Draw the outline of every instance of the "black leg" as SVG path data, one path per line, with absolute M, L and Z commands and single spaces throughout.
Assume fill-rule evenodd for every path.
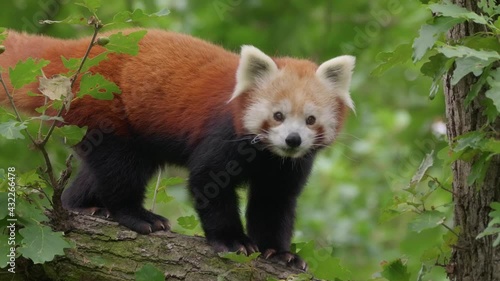
M 201 221 L 208 243 L 213 247 L 216 252 L 240 252 L 249 254 L 257 251 L 257 247 L 244 233 L 239 214 L 237 196 L 233 187 L 228 186 L 227 189 L 219 189 L 218 194 L 215 188 L 205 193 L 207 183 L 210 184 L 210 180 L 204 176 L 199 175 L 192 175 L 190 181 L 190 188 L 195 201 L 195 207 Z M 207 179 L 207 181 L 202 180 Z
M 312 155 L 311 158 L 296 160 L 285 159 L 283 160 L 267 160 L 256 167 L 250 183 L 250 192 L 249 201 L 247 209 L 247 227 L 248 233 L 251 239 L 256 242 L 264 257 L 278 259 L 285 262 L 289 265 L 302 269 L 306 269 L 306 263 L 295 254 L 290 253 L 290 248 L 294 225 L 296 201 L 303 187 L 310 172 L 312 164 Z
M 235 189 L 242 181 L 244 170 L 243 171 L 244 160 L 240 159 L 234 143 L 221 143 L 220 139 L 206 139 L 203 143 L 199 145 L 189 161 L 190 165 L 190 177 L 189 184 L 190 190 L 195 202 L 195 207 L 201 221 L 207 240 L 217 252 L 235 251 L 249 254 L 258 251 L 256 245 L 245 235 L 240 217 L 237 194 Z
M 85 167 L 75 181 L 65 197 L 69 206 L 75 206 L 74 201 L 85 201 L 78 198 L 97 198 L 99 203 L 106 209 L 117 222 L 139 233 L 146 234 L 155 231 L 169 229 L 169 224 L 167 219 L 148 211 L 142 206 L 147 182 L 157 169 L 158 165 L 138 150 L 140 146 L 131 139 L 125 139 L 105 134 L 99 142 L 89 148 L 85 152 L 79 151 Z M 90 197 L 84 191 L 91 190 Z
M 95 190 L 99 184 L 95 176 L 83 162 L 75 179 L 69 187 L 65 189 L 62 195 L 62 202 L 65 209 L 93 215 L 98 215 L 109 216 L 109 214 L 96 194 Z

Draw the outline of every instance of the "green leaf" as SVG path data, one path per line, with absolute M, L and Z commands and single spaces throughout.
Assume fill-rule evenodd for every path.
M 496 60 L 495 59 L 483 60 L 476 57 L 460 57 L 455 60 L 456 65 L 451 81 L 452 85 L 456 85 L 461 79 L 469 73 L 472 72 L 475 76 L 479 76 L 483 73 L 483 69 L 487 67 Z
M 474 149 L 481 149 L 481 147 L 487 142 L 485 133 L 478 131 L 474 131 L 467 133 L 456 138 L 457 141 L 455 146 L 453 147 L 453 151 L 458 152 L 462 151 L 469 148 Z
M 153 265 L 149 263 L 147 263 L 141 267 L 135 274 L 136 281 L 164 281 L 165 279 L 165 274 L 159 269 Z
M 105 51 L 93 57 L 88 57 L 85 62 L 83 66 L 82 65 L 81 73 L 83 73 L 87 72 L 91 68 L 98 65 L 103 61 L 108 59 L 107 55 L 109 54 L 109 51 Z M 62 61 L 65 67 L 70 70 L 74 72 L 76 72 L 80 66 L 82 59 L 80 58 L 74 58 L 66 59 L 65 57 L 61 56 Z
M 487 79 L 487 81 L 490 86 L 490 88 L 485 94 L 488 98 L 492 100 L 497 110 L 497 112 L 500 112 L 500 68 L 499 70 L 498 68 L 491 71 L 489 76 Z
M 500 52 L 500 45 L 495 37 L 491 36 L 486 36 L 485 38 L 484 34 L 478 33 L 478 34 L 471 36 L 465 37 L 463 43 L 464 46 L 474 49 L 479 50 L 490 50 Z
M 73 146 L 77 144 L 82 140 L 85 135 L 87 131 L 87 127 L 80 127 L 73 125 L 66 125 L 59 127 L 55 127 L 54 131 L 54 135 L 64 138 L 66 144 L 70 146 Z
M 425 75 L 433 78 L 433 83 L 432 83 L 429 95 L 430 99 L 433 99 L 438 91 L 442 84 L 442 78 L 449 70 L 453 64 L 454 60 L 447 57 L 440 53 L 429 57 L 429 61 L 423 64 L 420 70 Z
M 409 185 L 408 189 L 412 190 L 411 189 L 416 187 L 418 183 L 420 183 L 422 179 L 426 173 L 429 168 L 433 166 L 433 161 L 434 151 L 431 151 L 431 152 L 427 154 L 421 163 L 417 171 L 412 178 Z
M 260 253 L 258 252 L 252 253 L 251 255 L 247 256 L 243 254 L 239 254 L 234 252 L 227 252 L 225 253 L 218 253 L 219 256 L 223 258 L 228 259 L 234 262 L 241 263 L 248 263 L 252 261 L 257 259 L 260 255 Z
M 490 152 L 494 154 L 500 154 L 500 140 L 495 139 L 493 138 L 489 138 L 491 139 L 487 139 L 482 145 L 482 150 L 486 152 Z
M 140 9 L 137 9 L 132 12 L 128 11 L 118 12 L 113 18 L 113 23 L 143 23 L 151 20 L 155 20 L 161 17 L 167 16 L 170 12 L 168 9 L 165 9 L 153 14 L 148 14 L 144 13 L 144 11 Z
M 63 237 L 62 232 L 53 232 L 52 229 L 44 225 L 31 225 L 19 230 L 19 232 L 23 237 L 22 246 L 18 248 L 18 252 L 22 254 L 23 256 L 32 260 L 36 264 L 41 264 L 53 260 L 56 255 L 64 255 L 64 251 L 63 249 L 72 247 Z
M 477 236 L 476 239 L 480 239 L 486 236 L 491 235 L 497 235 L 497 237 L 493 243 L 494 248 L 495 247 L 499 245 L 500 245 L 500 203 L 498 202 L 491 202 L 490 206 L 492 210 L 489 214 L 489 218 L 490 216 L 492 218 L 488 225 L 486 229 Z
M 492 100 L 488 98 L 480 100 L 481 105 L 483 106 L 483 115 L 487 117 L 488 123 L 491 124 L 495 122 L 500 113 L 498 111 Z
M 401 259 L 398 259 L 384 265 L 383 266 L 383 270 L 381 274 L 383 277 L 390 281 L 409 281 L 411 275 L 408 271 L 407 265 L 404 264 Z
M 95 14 L 98 8 L 100 8 L 102 4 L 101 5 L 101 0 L 83 0 L 83 2 L 81 3 L 74 3 L 77 5 L 87 8 L 91 13 Z
M 460 232 L 460 227 L 456 226 L 455 228 L 454 226 L 453 232 L 449 230 L 443 235 L 442 239 L 444 243 L 443 244 L 443 249 L 446 251 L 451 251 L 453 246 L 457 244 L 458 240 L 458 238 L 457 234 L 461 233 Z
M 491 69 L 491 66 L 483 70 L 483 72 L 476 83 L 474 83 L 465 100 L 465 103 L 467 106 L 470 105 L 470 102 L 475 99 L 480 91 L 486 83 L 488 77 Z
M 191 230 L 197 227 L 199 223 L 198 219 L 193 215 L 189 216 L 179 217 L 177 220 L 178 224 L 182 227 L 186 229 Z
M 90 95 L 96 99 L 103 100 L 111 100 L 114 98 L 114 94 L 119 94 L 122 92 L 117 85 L 111 81 L 110 81 L 105 78 L 100 74 L 93 74 L 87 73 L 82 76 L 80 83 L 80 90 L 77 95 L 78 97 L 82 97 L 86 95 Z
M 440 225 L 445 221 L 446 217 L 444 213 L 434 210 L 430 210 L 432 211 L 426 211 L 417 215 L 415 219 L 409 224 L 409 229 L 412 231 L 419 233 L 424 230 L 428 229 L 433 228 Z
M 352 273 L 340 264 L 342 263 L 339 258 L 336 258 L 331 255 L 332 249 L 330 248 L 316 249 L 314 241 L 310 241 L 302 245 L 298 254 L 307 262 L 309 266 L 309 270 L 315 277 L 319 279 L 334 280 L 339 279 L 344 280 L 348 280 L 352 279 Z
M 491 161 L 489 153 L 482 153 L 480 157 L 473 163 L 470 173 L 467 179 L 467 184 L 469 185 L 473 185 L 474 183 L 481 184 L 484 182 L 484 179 L 488 170 L 489 165 Z
M 114 34 L 109 36 L 110 41 L 105 47 L 107 50 L 121 54 L 137 55 L 139 51 L 139 47 L 138 44 L 141 39 L 147 34 L 147 30 L 138 30 L 140 31 L 133 32 L 125 35 L 121 32 Z
M 475 57 L 481 60 L 485 61 L 500 60 L 500 55 L 498 52 L 489 50 L 477 50 L 464 46 L 456 46 L 444 45 L 437 48 L 439 52 L 450 58 L 473 57 Z
M 170 177 L 166 178 L 163 178 L 160 185 L 166 187 L 179 185 L 187 183 L 185 182 L 187 181 L 183 178 L 179 177 Z
M 40 223 L 49 221 L 49 218 L 45 214 L 43 208 L 39 207 L 35 203 L 31 203 L 26 200 L 17 200 L 16 208 L 15 213 L 18 218 L 22 223 L 25 226 L 39 225 Z M 22 181 L 26 183 L 30 181 L 30 183 L 41 179 L 39 177 L 36 173 L 36 171 L 32 171 L 24 174 L 21 176 L 23 177 Z M 30 178 L 27 177 L 34 177 Z
M 432 4 L 428 6 L 432 11 L 434 13 L 442 16 L 462 19 L 474 21 L 476 23 L 484 25 L 488 24 L 487 18 L 486 18 L 464 8 L 446 1 L 444 4 Z
M 496 0 L 480 0 L 477 5 L 478 5 L 479 8 L 490 16 L 492 16 L 496 15 L 500 13 L 500 6 L 497 5 L 495 1 Z
M 37 77 L 42 75 L 42 68 L 48 65 L 51 62 L 47 60 L 35 60 L 32 58 L 28 58 L 27 60 L 19 62 L 12 68 L 9 69 L 9 76 L 12 84 L 15 89 L 19 89 L 28 84 L 37 81 Z
M 419 36 L 414 41 L 413 46 L 413 61 L 416 62 L 422 59 L 426 52 L 433 47 L 439 36 L 448 31 L 452 27 L 466 20 L 460 19 L 448 17 L 435 17 L 432 23 L 428 24 L 422 26 L 419 32 Z
M 20 132 L 23 130 L 27 128 L 26 123 L 27 122 L 19 122 L 15 120 L 9 120 L 9 121 L 1 123 L 0 124 L 0 135 L 6 138 L 7 139 L 24 139 L 24 135 Z
M 379 76 L 385 72 L 389 69 L 395 66 L 395 65 L 404 63 L 408 61 L 411 54 L 411 46 L 408 44 L 402 44 L 397 46 L 395 50 L 391 52 L 385 52 L 377 54 L 377 60 L 382 62 L 372 71 L 371 75 Z

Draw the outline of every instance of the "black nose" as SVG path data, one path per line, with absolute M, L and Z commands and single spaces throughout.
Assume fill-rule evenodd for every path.
M 294 148 L 299 147 L 301 143 L 301 138 L 299 134 L 297 133 L 290 133 L 285 140 L 286 143 L 289 147 Z

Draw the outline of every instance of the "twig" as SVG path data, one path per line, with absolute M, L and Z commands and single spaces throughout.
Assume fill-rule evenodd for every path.
M 42 139 L 42 132 L 43 124 L 44 122 L 42 118 L 40 121 L 40 125 L 39 127 L 37 139 Z M 48 97 L 47 96 L 43 96 L 45 97 L 44 106 L 44 108 L 42 114 L 43 115 L 45 115 L 46 111 L 45 105 L 46 106 L 48 101 Z
M 438 179 L 430 175 L 428 175 L 426 176 L 430 178 L 437 183 L 440 188 L 452 194 L 453 195 L 455 195 L 453 191 L 445 187 L 444 186 Z
M 153 199 L 151 211 L 154 212 L 155 204 L 158 191 L 160 183 L 162 170 L 161 167 L 158 172 L 157 182 L 156 183 Z
M 448 226 L 443 222 L 440 224 L 443 226 L 456 236 L 459 237 L 459 234 L 454 231 L 453 229 Z
M 94 17 L 89 21 L 90 23 L 94 25 L 94 33 L 92 37 L 91 41 L 81 62 L 76 72 L 71 79 L 71 84 L 70 88 L 72 89 L 77 80 L 78 77 L 89 55 L 92 48 L 95 44 L 95 40 L 97 37 L 99 31 L 102 27 L 102 25 L 98 19 Z M 54 120 L 47 134 L 41 144 L 42 144 L 43 147 L 48 141 L 56 126 L 58 120 Z M 57 112 L 57 117 L 61 117 L 65 107 L 64 106 Z
M 45 172 L 48 174 L 51 183 L 54 189 L 59 189 L 58 183 L 60 183 L 55 179 L 52 166 L 47 151 L 45 150 L 45 146 L 53 132 L 57 124 L 57 120 L 54 120 L 45 137 L 41 142 L 36 144 L 38 148 L 42 153 L 44 157 L 47 167 Z M 72 89 L 83 67 L 83 66 L 89 55 L 91 50 L 95 43 L 95 40 L 99 31 L 102 27 L 102 25 L 96 17 L 92 17 L 89 22 L 94 25 L 94 33 L 92 37 L 91 41 L 83 58 L 76 73 L 73 75 L 71 84 L 70 88 Z M 57 117 L 61 117 L 65 107 L 64 106 L 57 112 Z
M 1 74 L 0 72 L 0 82 L 2 85 L 8 98 L 12 108 L 13 108 L 16 118 L 19 122 L 23 122 L 23 121 L 18 111 L 13 98 L 9 91 Z M 27 129 L 24 129 L 25 133 L 27 134 L 29 138 L 36 147 L 37 143 L 33 137 L 31 135 Z

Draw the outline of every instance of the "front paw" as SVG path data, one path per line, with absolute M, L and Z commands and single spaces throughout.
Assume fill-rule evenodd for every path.
M 246 255 L 250 255 L 251 254 L 259 251 L 257 245 L 249 238 L 245 235 L 241 235 L 240 237 L 234 238 L 219 238 L 209 239 L 208 242 L 217 253 L 224 252 L 233 252 L 242 253 Z
M 170 230 L 170 225 L 168 219 L 161 216 L 153 213 L 142 208 L 135 208 L 133 209 L 124 209 L 112 211 L 111 214 L 114 220 L 115 220 L 120 224 L 138 233 L 143 234 L 150 234 L 150 233 L 162 230 L 166 231 Z
M 308 267 L 306 262 L 301 258 L 299 256 L 288 251 L 278 251 L 274 249 L 266 249 L 263 254 L 262 256 L 263 258 L 271 260 L 275 260 L 279 262 L 284 263 L 288 266 L 305 271 L 306 272 Z

